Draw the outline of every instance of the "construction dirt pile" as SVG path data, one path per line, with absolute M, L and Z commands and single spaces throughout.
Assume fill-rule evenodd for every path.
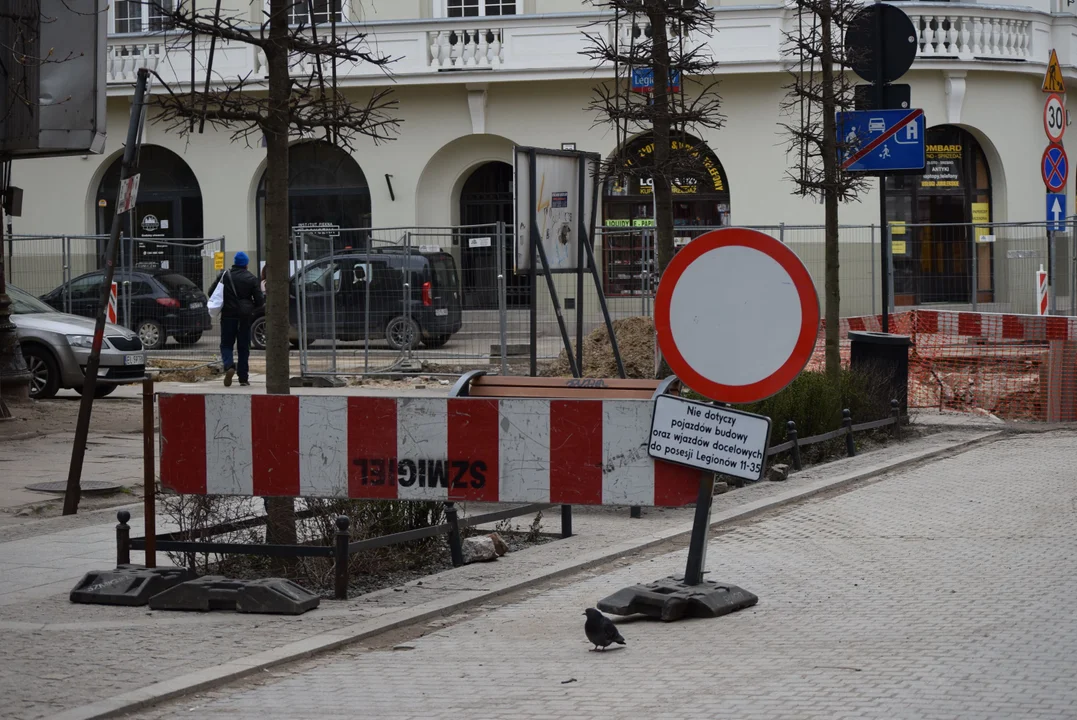
M 621 319 L 612 322 L 627 377 L 632 378 L 654 378 L 654 350 L 655 332 L 652 318 L 644 316 Z M 605 325 L 601 325 L 585 337 L 583 347 L 584 377 L 605 378 L 619 378 L 617 364 Z M 566 353 L 563 349 L 557 360 L 549 363 L 541 369 L 540 375 L 550 377 L 572 377 Z

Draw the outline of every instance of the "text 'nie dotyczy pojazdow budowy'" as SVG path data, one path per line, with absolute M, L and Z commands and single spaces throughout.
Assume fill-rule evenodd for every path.
M 760 477 L 764 464 L 770 421 L 766 417 L 698 403 L 671 396 L 661 396 L 656 400 L 650 439 L 649 453 L 652 457 L 697 467 L 717 473 L 752 479 Z

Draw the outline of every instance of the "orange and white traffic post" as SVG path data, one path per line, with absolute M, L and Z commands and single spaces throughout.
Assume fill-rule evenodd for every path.
M 107 321 L 114 324 L 117 323 L 117 297 L 118 287 L 117 282 L 112 282 L 111 285 L 107 313 Z
M 1041 264 L 1039 269 L 1036 273 L 1036 289 L 1037 294 L 1036 301 L 1037 315 L 1042 316 L 1048 315 L 1048 290 L 1047 273 Z

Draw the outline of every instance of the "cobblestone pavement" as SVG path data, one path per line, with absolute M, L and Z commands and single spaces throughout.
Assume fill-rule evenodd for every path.
M 0 663 L 0 716 L 29 720 L 110 697 L 336 629 L 467 593 L 477 596 L 495 584 L 542 571 L 626 542 L 632 543 L 691 522 L 691 509 L 647 509 L 642 520 L 629 520 L 625 508 L 575 508 L 575 536 L 508 555 L 496 563 L 473 565 L 422 579 L 422 583 L 368 594 L 345 603 L 326 602 L 316 611 L 297 618 L 220 613 L 202 614 L 150 612 L 145 608 L 72 605 L 66 594 L 86 570 L 106 568 L 114 557 L 115 520 L 113 513 L 95 513 L 97 524 L 83 525 L 79 518 L 58 518 L 8 530 L 10 542 L 0 532 L 0 647 L 19 662 Z M 951 430 L 795 473 L 786 483 L 758 483 L 715 498 L 715 514 L 847 473 L 892 462 L 911 453 L 942 449 L 976 434 L 967 431 Z M 545 520 L 546 532 L 558 531 L 556 512 Z M 141 519 L 132 519 L 132 536 L 142 534 Z M 484 508 L 468 506 L 467 512 L 482 512 Z
M 740 584 L 761 596 L 758 606 L 721 619 L 678 622 L 622 621 L 627 649 L 590 653 L 582 632 L 582 609 L 633 581 L 654 579 L 683 568 L 683 550 L 581 575 L 580 579 L 445 626 L 431 625 L 426 634 L 394 649 L 356 646 L 135 715 L 142 719 L 205 718 L 478 718 L 645 718 L 649 717 L 824 718 L 1077 718 L 1077 621 L 1071 608 L 1077 587 L 1072 558 L 1077 557 L 1077 434 L 1063 432 L 1014 437 L 887 477 L 881 481 L 772 514 L 719 536 L 709 547 L 708 562 L 714 576 Z

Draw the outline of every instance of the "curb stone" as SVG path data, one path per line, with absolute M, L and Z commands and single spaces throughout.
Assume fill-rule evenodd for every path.
M 312 636 L 286 645 L 164 681 L 50 716 L 49 720 L 96 720 L 115 717 L 185 695 L 223 685 L 275 666 L 300 660 L 400 628 L 477 605 L 496 597 L 581 571 L 689 534 L 693 525 L 689 523 L 643 536 L 501 582 L 492 584 L 484 590 L 459 591 L 450 597 L 397 611 L 390 614 Z M 911 453 L 835 477 L 824 479 L 769 497 L 716 513 L 712 516 L 710 528 L 741 522 L 770 511 L 917 464 L 958 454 L 1009 434 L 1002 429 L 975 435 L 941 448 Z

